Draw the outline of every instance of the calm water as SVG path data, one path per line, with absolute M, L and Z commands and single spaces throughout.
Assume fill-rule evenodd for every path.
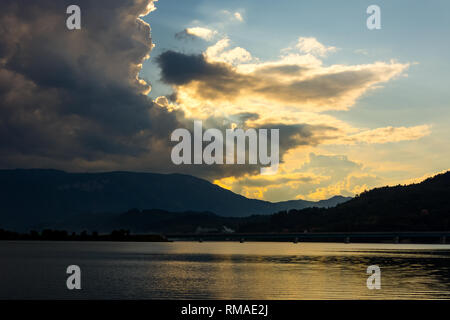
M 0 299 L 20 298 L 35 299 L 57 298 L 66 299 L 219 299 L 450 299 L 450 245 L 362 244 L 310 243 L 251 243 L 217 242 L 131 243 L 89 242 L 0 242 Z M 82 291 L 70 291 L 66 289 L 66 267 L 73 264 L 80 265 L 82 272 Z M 370 265 L 378 265 L 381 269 L 381 290 L 368 290 L 366 286 L 366 268 Z

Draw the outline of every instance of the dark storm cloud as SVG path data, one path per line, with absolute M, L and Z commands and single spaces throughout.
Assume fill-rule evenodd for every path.
M 315 111 L 323 109 L 344 109 L 354 104 L 355 100 L 370 88 L 378 83 L 385 82 L 403 72 L 410 65 L 395 63 L 375 63 L 370 65 L 350 66 L 335 66 L 328 68 L 322 67 L 317 61 L 309 66 L 294 64 L 288 61 L 275 64 L 256 64 L 253 71 L 243 72 L 231 64 L 217 61 L 208 56 L 208 49 L 204 55 L 192 55 L 171 51 L 167 51 L 161 54 L 158 59 L 162 74 L 162 80 L 175 87 L 183 85 L 189 85 L 188 90 L 190 96 L 199 100 L 206 99 L 213 101 L 220 101 L 233 102 L 239 98 L 246 98 L 250 97 L 272 102 L 293 105 L 303 108 L 310 108 Z
M 76 3 L 81 9 L 82 20 L 81 29 L 71 31 L 66 28 L 66 9 L 73 1 L 40 0 L 36 1 L 14 0 L 1 0 L 0 5 L 0 168 L 27 167 L 50 167 L 72 171 L 139 170 L 165 172 L 183 172 L 209 178 L 217 178 L 248 173 L 259 173 L 260 167 L 247 165 L 199 166 L 174 166 L 170 159 L 171 149 L 170 134 L 174 129 L 192 126 L 194 120 L 185 118 L 181 111 L 170 112 L 150 100 L 146 94 L 150 88 L 148 84 L 137 79 L 141 64 L 151 51 L 150 27 L 136 17 L 146 12 L 149 1 L 141 0 L 111 0 L 107 2 L 90 0 L 80 0 Z M 158 57 L 164 81 L 177 85 L 196 80 L 222 79 L 210 84 L 214 91 L 228 96 L 238 89 L 236 83 L 249 81 L 224 64 L 207 62 L 202 55 L 185 55 L 170 51 Z M 281 149 L 282 153 L 298 145 L 318 143 L 322 128 L 304 125 L 272 125 L 280 129 Z M 259 114 L 243 112 L 227 118 L 210 118 L 204 122 L 204 128 L 217 128 L 225 130 L 232 121 L 244 126 L 246 121 L 258 119 Z M 176 100 L 176 93 L 169 100 Z
M 222 78 L 226 78 L 235 77 L 235 74 L 224 64 L 207 62 L 202 54 L 193 54 L 189 55 L 169 50 L 161 54 L 157 57 L 157 61 L 161 69 L 162 80 L 168 84 L 181 85 L 189 83 L 190 81 L 211 79 L 219 77 Z
M 0 153 L 6 156 L 0 165 L 10 167 L 21 165 L 31 167 L 40 165 L 35 159 L 56 164 L 60 168 L 72 169 L 70 161 L 77 159 L 109 162 L 114 155 L 136 156 L 152 151 L 156 154 L 170 153 L 166 142 L 171 131 L 180 126 L 176 118 L 176 113 L 170 113 L 154 104 L 145 94 L 150 88 L 148 84 L 137 79 L 140 65 L 150 52 L 152 46 L 149 25 L 136 18 L 145 12 L 150 1 L 140 0 L 112 0 L 107 2 L 88 0 L 76 1 L 81 10 L 81 30 L 67 30 L 66 25 L 66 9 L 73 1 L 59 1 L 41 0 L 33 2 L 4 0 L 0 5 Z
M 280 154 L 284 154 L 289 150 L 299 146 L 315 146 L 323 142 L 328 139 L 332 139 L 334 133 L 338 133 L 338 129 L 330 126 L 320 125 L 298 124 L 264 124 L 261 128 L 274 129 L 279 129 L 280 139 Z
M 279 141 L 280 163 L 283 163 L 283 155 L 290 150 L 300 146 L 314 146 L 327 140 L 333 138 L 333 134 L 337 134 L 338 129 L 330 126 L 321 125 L 295 124 L 268 123 L 253 128 L 257 130 L 262 129 L 279 129 Z M 183 168 L 183 172 L 207 178 L 212 180 L 230 176 L 238 177 L 245 174 L 258 175 L 260 172 L 261 164 L 256 165 L 244 164 L 239 165 L 221 164 L 219 165 L 216 164 L 212 165 L 180 165 L 179 168 Z M 230 128 L 231 122 L 239 125 L 236 127 L 245 130 L 250 128 L 245 121 L 258 119 L 258 115 L 254 113 L 239 113 L 225 118 L 215 117 L 211 117 L 202 121 L 203 131 L 209 128 L 213 128 L 220 129 L 224 138 L 226 134 L 226 130 Z M 193 130 L 193 122 L 188 122 L 185 127 L 190 131 L 191 137 L 194 137 Z M 269 133 L 268 150 L 270 150 L 270 144 L 271 138 Z M 208 142 L 203 142 L 203 148 L 210 143 Z M 192 145 L 191 154 L 194 154 L 193 143 Z
M 287 65 L 273 66 L 268 66 L 260 68 L 256 73 L 262 75 L 267 74 L 286 75 L 290 75 L 294 74 L 297 75 L 302 72 L 305 71 L 309 70 L 309 68 L 301 66 L 288 64 Z
M 225 96 L 231 100 L 233 95 L 238 93 L 244 87 L 257 86 L 258 78 L 250 75 L 243 75 L 236 72 L 232 66 L 224 63 L 207 61 L 203 54 L 185 54 L 169 50 L 156 57 L 161 70 L 162 80 L 174 87 L 176 100 L 176 87 L 195 82 L 199 83 L 198 95 L 213 99 L 219 96 Z M 338 129 L 325 125 L 266 123 L 254 129 L 279 129 L 280 140 L 279 144 L 281 160 L 286 152 L 299 146 L 314 146 L 337 135 Z M 185 165 L 185 170 L 190 173 L 204 175 L 211 179 L 223 176 L 239 176 L 246 173 L 258 173 L 261 166 L 249 165 L 215 165 L 207 166 L 199 165 L 195 166 Z M 232 123 L 237 124 L 238 128 L 248 129 L 247 122 L 261 118 L 258 113 L 250 112 L 243 112 L 225 117 L 209 117 L 203 121 L 203 128 L 218 128 L 225 136 L 225 130 L 229 128 Z M 281 73 L 285 72 L 289 73 L 303 71 L 295 66 L 279 66 L 281 67 L 266 68 L 265 72 Z M 192 122 L 186 125 L 192 133 Z

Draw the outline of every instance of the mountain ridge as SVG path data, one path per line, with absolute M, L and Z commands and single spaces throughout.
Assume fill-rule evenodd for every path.
M 226 217 L 240 217 L 258 214 L 270 214 L 281 210 L 298 209 L 314 206 L 324 207 L 331 206 L 350 199 L 343 197 L 335 197 L 317 202 L 302 200 L 294 200 L 279 202 L 272 202 L 256 199 L 250 199 L 214 184 L 206 180 L 188 175 L 176 173 L 167 174 L 119 171 L 92 173 L 73 173 L 52 169 L 18 169 L 6 170 L 2 169 L 0 173 L 0 226 L 12 229 L 18 229 L 29 228 L 45 222 L 51 222 L 72 215 L 92 213 L 124 212 L 132 208 L 143 209 L 159 209 L 174 212 L 193 211 L 204 212 L 208 211 Z
M 232 232 L 245 233 L 273 234 L 288 233 L 345 232 L 411 232 L 446 231 L 450 230 L 450 171 L 414 184 L 381 187 L 366 191 L 355 197 L 334 207 L 322 208 L 314 207 L 310 208 L 285 210 L 269 215 L 255 215 L 244 217 L 223 217 L 210 212 L 170 212 L 162 210 L 142 210 L 134 209 L 112 215 L 89 215 L 74 217 L 59 224 L 51 226 L 54 228 L 66 228 L 79 231 L 86 230 L 106 232 L 116 229 L 124 228 L 134 233 L 210 233 L 228 233 Z M 422 238 L 421 241 L 431 241 L 431 239 Z M 371 237 L 361 240 L 370 241 Z

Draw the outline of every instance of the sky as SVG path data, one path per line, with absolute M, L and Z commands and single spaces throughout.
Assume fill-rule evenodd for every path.
M 65 29 L 65 8 L 71 1 L 40 0 L 34 6 L 25 1 L 4 0 L 0 7 L 0 168 L 48 167 L 71 171 L 99 171 L 122 170 L 193 174 L 248 197 L 276 201 L 295 199 L 319 200 L 338 195 L 352 196 L 378 186 L 412 183 L 450 168 L 450 152 L 448 146 L 450 112 L 449 65 L 450 2 L 446 1 L 284 1 L 161 0 L 154 3 L 148 0 L 110 0 L 107 5 L 90 0 L 78 0 L 82 15 L 82 29 L 75 31 Z M 260 175 L 259 169 L 252 165 L 230 166 L 177 166 L 170 162 L 170 135 L 176 128 L 191 127 L 194 120 L 202 120 L 206 127 L 224 129 L 231 127 L 254 128 L 280 128 L 280 146 L 281 164 L 277 173 L 270 176 Z M 381 30 L 368 30 L 366 8 L 374 3 L 381 8 Z
M 251 64 L 278 63 L 290 66 L 294 59 L 299 67 L 318 63 L 317 72 L 327 72 L 326 68 L 340 68 L 351 70 L 362 68 L 374 73 L 380 78 L 366 83 L 353 83 L 356 91 L 349 97 L 340 97 L 335 101 L 318 100 L 317 102 L 295 101 L 303 98 L 294 96 L 291 101 L 262 98 L 253 105 L 246 92 L 230 103 L 225 99 L 213 102 L 211 106 L 192 116 L 199 118 L 225 108 L 228 114 L 245 110 L 259 114 L 262 124 L 272 122 L 319 124 L 336 126 L 346 133 L 340 137 L 311 146 L 301 146 L 288 150 L 279 174 L 269 178 L 250 174 L 238 177 L 233 176 L 214 180 L 220 185 L 245 195 L 273 201 L 297 198 L 317 200 L 338 194 L 353 195 L 377 186 L 413 182 L 449 168 L 448 125 L 450 119 L 448 81 L 450 66 L 448 62 L 450 21 L 446 16 L 450 6 L 447 1 L 375 1 L 381 8 L 382 30 L 369 30 L 366 25 L 366 9 L 373 1 L 229 1 L 168 1 L 158 1 L 156 10 L 143 19 L 152 25 L 152 35 L 155 45 L 152 56 L 171 50 L 186 54 L 206 53 L 223 40 L 228 45 L 223 52 L 242 54 L 237 58 L 215 56 L 210 60 L 223 61 L 242 68 Z M 187 88 L 169 85 L 161 80 L 161 71 L 156 60 L 151 58 L 144 64 L 141 76 L 149 81 L 153 87 L 151 94 L 154 98 L 179 90 L 192 97 L 196 94 Z M 320 50 L 313 51 L 302 38 L 313 40 Z M 189 99 L 178 101 L 178 107 L 190 110 Z M 326 84 L 317 84 L 318 95 Z M 205 97 L 193 97 L 201 104 Z M 258 94 L 253 94 L 251 100 L 258 100 Z M 303 52 L 299 44 L 302 40 L 305 47 Z M 267 102 L 266 110 L 260 106 Z

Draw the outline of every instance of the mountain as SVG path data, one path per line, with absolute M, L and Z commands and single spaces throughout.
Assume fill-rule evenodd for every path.
M 281 231 L 300 232 L 304 230 L 315 231 L 341 231 L 345 232 L 366 231 L 443 231 L 450 230 L 450 171 L 443 174 L 439 174 L 420 183 L 403 186 L 383 187 L 367 191 L 346 202 L 331 208 L 308 208 L 300 210 L 293 210 L 281 212 L 273 215 L 262 224 L 242 226 L 242 231 L 277 232 Z
M 334 207 L 339 204 L 350 200 L 352 197 L 334 196 L 333 197 L 325 200 L 321 200 L 316 202 L 301 200 L 291 200 L 287 201 L 277 202 L 275 208 L 276 210 L 272 212 L 274 212 L 286 210 L 297 209 L 312 207 L 325 208 Z
M 378 188 L 365 192 L 348 201 L 341 203 L 334 207 L 322 208 L 287 209 L 271 215 L 254 215 L 246 217 L 229 217 L 219 216 L 210 212 L 169 212 L 155 209 L 149 210 L 129 210 L 125 212 L 112 215 L 87 215 L 67 220 L 61 225 L 54 225 L 55 229 L 70 226 L 74 231 L 89 230 L 110 231 L 114 229 L 124 228 L 133 232 L 142 233 L 154 232 L 159 233 L 167 233 L 218 232 L 226 230 L 247 233 L 273 233 L 296 232 L 354 232 L 405 231 L 445 231 L 450 230 L 450 171 L 419 183 L 410 185 Z M 280 208 L 290 208 L 293 204 L 289 201 L 276 204 Z M 322 204 L 332 205 L 342 199 L 338 197 L 330 199 Z
M 212 212 L 220 216 L 239 217 L 255 214 L 270 214 L 281 210 L 300 209 L 313 206 L 328 207 L 350 199 L 338 197 L 318 202 L 296 200 L 277 203 L 247 198 L 220 187 L 205 180 L 188 175 L 176 174 L 165 174 L 125 172 L 87 173 L 71 173 L 48 169 L 17 169 L 15 170 L 0 170 L 0 227 L 11 229 L 23 229 L 50 224 L 82 214 L 99 214 L 125 212 L 131 208 L 144 209 L 158 209 L 175 212 L 193 211 L 202 212 Z

